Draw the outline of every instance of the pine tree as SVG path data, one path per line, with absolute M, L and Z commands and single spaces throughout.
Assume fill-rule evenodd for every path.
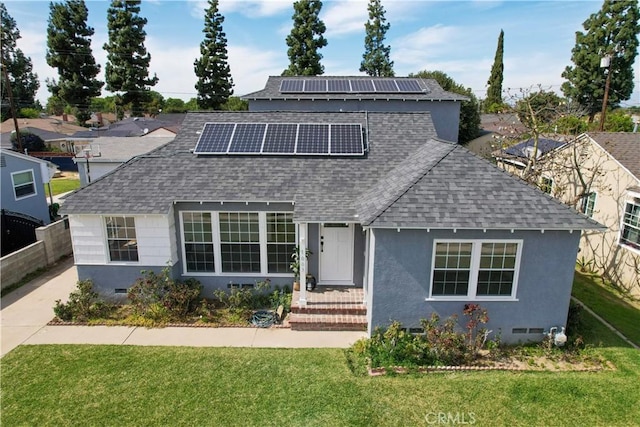
M 194 70 L 198 80 L 195 87 L 198 92 L 198 106 L 202 109 L 220 109 L 233 93 L 233 82 L 228 64 L 227 41 L 222 25 L 225 18 L 218 12 L 218 0 L 209 0 L 209 6 L 205 13 L 205 23 L 203 31 L 205 37 L 200 46 L 201 57 L 194 61 Z
M 78 124 L 82 125 L 91 117 L 89 107 L 92 98 L 100 95 L 103 82 L 96 79 L 100 69 L 92 53 L 90 37 L 94 35 L 94 28 L 87 26 L 88 11 L 84 0 L 70 0 L 64 3 L 50 3 L 50 13 L 47 31 L 47 49 L 46 60 L 51 67 L 57 68 L 59 77 L 58 82 L 52 81 L 49 85 L 49 91 L 76 109 L 75 113 Z
M 494 61 L 488 83 L 487 96 L 485 101 L 486 111 L 493 112 L 501 107 L 503 103 L 502 94 L 503 72 L 504 71 L 503 56 L 504 31 L 501 30 L 498 41 L 497 49 L 495 55 Z
M 25 56 L 21 49 L 17 48 L 17 42 L 21 37 L 20 33 L 15 20 L 8 13 L 4 4 L 0 2 L 0 60 L 3 68 L 6 67 L 6 69 L 16 109 L 34 107 L 37 105 L 35 98 L 39 85 L 38 76 L 34 73 L 31 58 Z M 4 71 L 0 75 L 2 91 L 1 101 L 0 120 L 3 121 L 10 116 L 10 105 Z
M 323 3 L 319 0 L 299 0 L 294 3 L 293 26 L 291 33 L 287 36 L 286 41 L 288 47 L 288 56 L 290 60 L 290 66 L 282 73 L 289 76 L 302 75 L 311 76 L 324 74 L 324 68 L 320 62 L 322 55 L 317 51 L 321 48 L 327 46 L 327 40 L 323 37 L 326 27 L 323 21 L 319 19 L 319 14 Z
M 370 76 L 387 77 L 394 77 L 393 65 L 393 61 L 390 61 L 390 45 L 384 45 L 385 36 L 391 25 L 386 21 L 384 8 L 379 0 L 370 0 L 368 7 L 369 18 L 365 25 L 366 36 L 365 37 L 365 50 L 359 71 L 364 72 Z
M 614 107 L 631 96 L 634 86 L 633 80 L 634 76 L 633 64 L 638 51 L 638 40 L 637 36 L 640 31 L 638 4 L 636 0 L 605 0 L 600 11 L 591 15 L 583 24 L 584 32 L 580 31 L 576 32 L 576 44 L 572 51 L 572 61 L 575 66 L 567 66 L 561 76 L 568 80 L 561 86 L 565 96 L 578 103 L 589 112 L 591 121 L 596 113 L 602 109 L 606 80 L 605 70 L 599 67 L 601 58 L 610 55 L 611 59 L 610 72 L 609 106 Z
M 133 116 L 142 116 L 144 108 L 144 104 L 150 99 L 150 87 L 158 83 L 158 79 L 155 75 L 150 79 L 148 69 L 151 58 L 144 45 L 146 34 L 143 28 L 148 19 L 139 16 L 141 0 L 112 0 L 111 5 L 107 12 L 109 41 L 103 47 L 108 53 L 105 71 L 106 89 L 113 92 L 124 92 L 119 98 L 120 107 L 130 105 Z M 121 108 L 118 113 L 123 115 Z

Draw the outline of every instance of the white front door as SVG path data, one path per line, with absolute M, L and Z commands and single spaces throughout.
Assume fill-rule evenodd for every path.
M 354 230 L 353 224 L 348 224 L 341 223 L 331 224 L 327 223 L 320 226 L 320 252 L 319 263 L 320 261 L 319 283 L 327 285 L 353 285 L 353 274 Z

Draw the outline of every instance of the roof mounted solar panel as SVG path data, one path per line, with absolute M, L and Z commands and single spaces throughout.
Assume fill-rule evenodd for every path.
M 391 79 L 374 79 L 373 82 L 376 92 L 384 92 L 389 93 L 398 92 L 398 88 L 396 85 L 395 80 Z
M 328 92 L 339 93 L 347 93 L 351 91 L 350 86 L 350 81 L 346 79 L 332 79 L 327 81 L 328 83 Z
M 266 128 L 266 124 L 262 123 L 238 123 L 236 125 L 228 151 L 230 153 L 255 154 L 260 154 L 261 152 Z
M 195 147 L 194 153 L 199 154 L 222 154 L 227 152 L 234 130 L 235 124 L 231 123 L 206 123 Z
M 304 85 L 304 92 L 315 92 L 322 93 L 327 92 L 327 80 L 323 79 L 316 79 L 312 80 L 304 80 L 305 84 Z
M 262 149 L 262 154 L 294 154 L 295 152 L 298 125 L 289 123 L 287 124 L 268 124 L 265 135 L 264 142 Z
M 367 79 L 354 79 L 350 80 L 352 92 L 368 93 L 375 92 L 375 89 L 371 80 Z
M 360 124 L 332 124 L 330 128 L 330 155 L 364 155 L 364 149 L 362 127 Z
M 284 93 L 287 92 L 294 93 L 299 92 L 303 92 L 304 80 L 300 79 L 285 79 L 281 81 L 280 92 Z
M 327 155 L 329 154 L 329 124 L 300 124 L 298 127 L 298 134 L 296 150 L 296 154 L 304 154 Z
M 398 87 L 400 92 L 411 93 L 419 93 L 423 92 L 423 90 L 416 79 L 396 79 L 396 83 Z

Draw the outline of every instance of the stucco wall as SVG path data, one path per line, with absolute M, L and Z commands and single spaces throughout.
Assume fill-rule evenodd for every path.
M 90 176 L 92 182 L 96 180 L 110 172 L 115 169 L 123 163 L 119 162 L 101 162 L 98 160 L 90 160 L 89 168 Z M 87 171 L 87 165 L 86 161 L 82 161 L 77 163 L 81 186 L 85 186 L 88 184 Z
M 400 230 L 375 229 L 375 243 L 373 283 L 368 296 L 369 300 L 370 328 L 387 325 L 393 320 L 401 321 L 405 327 L 419 327 L 419 321 L 430 317 L 433 312 L 444 318 L 454 314 L 459 314 L 459 324 L 464 327 L 464 320 L 461 314 L 466 301 L 427 301 L 431 280 L 431 264 L 434 239 L 523 239 L 521 262 L 517 287 L 516 301 L 473 301 L 487 309 L 490 320 L 487 327 L 496 333 L 500 331 L 503 341 L 510 342 L 540 340 L 543 334 L 512 334 L 512 328 L 542 328 L 546 330 L 553 326 L 565 326 L 568 309 L 578 242 L 580 236 L 578 232 L 558 231 L 517 231 L 513 233 L 506 231 L 459 230 L 455 233 L 442 230 Z
M 439 137 L 449 141 L 458 142 L 458 136 L 460 109 L 461 103 L 452 101 L 405 101 L 392 99 L 388 100 L 329 100 L 323 99 L 311 100 L 307 99 L 299 100 L 291 99 L 289 100 L 250 100 L 249 105 L 249 111 L 346 111 L 395 112 L 420 112 L 429 111 Z

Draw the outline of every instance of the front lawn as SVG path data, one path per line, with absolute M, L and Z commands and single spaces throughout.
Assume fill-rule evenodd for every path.
M 640 345 L 640 306 L 637 302 L 626 299 L 612 290 L 604 286 L 596 276 L 586 275 L 576 271 L 572 292 L 574 296 L 591 309 L 606 320 L 628 338 L 637 345 Z
M 85 425 L 312 426 L 390 426 L 425 425 L 442 416 L 483 426 L 578 425 L 628 426 L 637 424 L 640 414 L 637 402 L 640 377 L 640 352 L 622 347 L 595 350 L 613 362 L 618 370 L 587 373 L 567 372 L 476 372 L 372 377 L 355 375 L 350 371 L 343 349 L 184 348 L 160 347 L 51 345 L 47 346 L 20 346 L 2 359 L 2 425 Z
M 76 178 L 56 178 L 51 180 L 51 188 L 54 196 L 60 194 L 75 190 L 80 188 L 80 180 Z M 45 192 L 47 197 L 49 197 L 49 186 L 45 184 Z

